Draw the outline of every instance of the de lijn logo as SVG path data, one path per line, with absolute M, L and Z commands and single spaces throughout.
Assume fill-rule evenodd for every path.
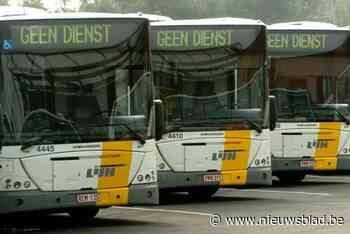
M 212 155 L 212 159 L 213 161 L 224 160 L 235 160 L 236 158 L 236 151 L 220 151 L 216 153 L 213 153 Z
M 326 140 L 313 140 L 315 141 L 311 141 L 307 142 L 307 148 L 311 149 L 315 148 L 317 149 L 328 148 L 328 146 L 329 142 Z
M 112 166 L 109 167 L 103 166 L 104 167 L 96 166 L 93 168 L 88 168 L 86 174 L 86 178 L 101 177 L 112 177 L 116 175 L 116 167 Z
M 8 50 L 13 49 L 13 44 L 12 40 L 4 40 L 3 42 L 3 46 L 2 46 L 4 50 Z

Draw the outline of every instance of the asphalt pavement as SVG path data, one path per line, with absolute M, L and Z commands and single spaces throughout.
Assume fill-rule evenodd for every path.
M 80 223 L 75 222 L 68 216 L 64 214 L 44 216 L 36 216 L 32 215 L 28 217 L 15 216 L 10 220 L 0 222 L 0 233 L 58 233 L 73 232 L 79 234 L 146 233 L 155 234 L 168 233 L 199 233 L 203 234 L 210 233 L 266 233 L 270 234 L 293 233 L 350 233 L 350 176 L 308 176 L 302 184 L 290 186 L 282 186 L 275 180 L 272 187 L 246 188 L 229 188 L 221 189 L 211 198 L 205 201 L 197 201 L 192 199 L 185 193 L 172 194 L 162 201 L 160 206 L 114 207 L 102 210 L 96 219 L 88 222 Z

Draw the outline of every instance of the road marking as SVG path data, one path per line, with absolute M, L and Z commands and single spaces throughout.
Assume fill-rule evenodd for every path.
M 350 182 L 350 176 L 348 175 L 341 176 L 337 176 L 331 175 L 333 176 L 316 175 L 308 175 L 304 181 L 307 182 L 309 178 L 310 179 L 321 179 L 323 180 L 319 182 L 323 182 L 324 180 L 328 181 L 329 180 L 335 180 L 334 182 L 338 182 L 336 180 L 346 180 Z
M 307 175 L 306 179 L 311 178 L 322 178 L 325 176 L 315 175 Z
M 225 191 L 233 190 L 236 190 L 242 192 L 263 192 L 270 193 L 293 194 L 311 195 L 324 196 L 332 196 L 332 194 L 328 193 L 315 193 L 311 192 L 295 191 L 288 191 L 274 190 L 256 189 L 234 189 L 225 188 L 221 189 Z
M 111 207 L 117 209 L 132 210 L 152 212 L 170 213 L 177 214 L 191 215 L 208 216 L 212 216 L 213 214 L 201 212 L 196 212 L 180 210 L 176 210 L 160 209 L 145 208 L 139 207 L 132 207 L 116 206 Z

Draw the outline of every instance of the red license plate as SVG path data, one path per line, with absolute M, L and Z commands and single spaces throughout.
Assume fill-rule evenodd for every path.
M 221 175 L 204 175 L 204 178 L 203 176 L 204 183 L 219 182 L 221 181 Z
M 79 194 L 77 195 L 77 199 L 78 203 L 84 203 L 97 202 L 99 199 L 99 194 L 97 193 L 90 193 L 86 194 Z

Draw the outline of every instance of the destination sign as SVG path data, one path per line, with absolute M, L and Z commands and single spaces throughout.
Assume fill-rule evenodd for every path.
M 243 29 L 225 28 L 218 28 L 214 29 L 210 28 L 206 29 L 197 29 L 193 28 L 189 29 L 169 29 L 157 28 L 152 30 L 152 49 L 169 50 L 179 50 L 200 49 L 221 47 L 234 46 L 238 47 L 238 49 L 244 49 L 250 45 L 256 39 L 259 34 L 261 30 L 256 28 Z
M 113 22 L 103 22 L 99 23 L 95 21 L 90 23 L 79 22 L 75 23 L 74 20 L 70 22 L 58 20 L 54 22 L 45 24 L 39 23 L 14 25 L 10 25 L 10 36 L 3 41 L 3 49 L 7 50 L 14 49 L 21 49 L 25 50 L 34 49 L 65 49 L 96 48 L 112 46 L 117 44 L 132 36 L 140 24 L 133 22 L 120 24 Z
M 158 47 L 168 48 L 175 47 L 217 47 L 226 46 L 232 44 L 232 38 L 233 30 L 211 30 L 213 31 L 205 30 L 197 30 L 189 32 L 175 30 L 175 31 L 170 30 L 168 31 L 160 31 L 156 32 L 156 38 L 157 38 L 156 42 Z
M 284 49 L 288 48 L 299 49 L 322 49 L 326 48 L 326 40 L 328 39 L 328 35 L 327 34 L 317 33 L 293 33 L 289 34 L 281 33 L 272 33 L 268 34 L 268 47 L 271 48 L 279 48 Z
M 275 31 L 273 32 L 269 31 L 267 35 L 267 44 L 269 53 L 273 55 L 287 56 L 290 55 L 305 55 L 319 53 L 323 53 L 327 52 L 332 51 L 343 45 L 346 40 L 348 39 L 349 35 L 347 32 L 301 32 L 287 31 L 279 32 Z
M 23 45 L 34 45 L 41 44 L 39 45 L 52 44 L 95 44 L 108 43 L 111 41 L 112 29 L 112 24 L 73 24 L 71 25 L 37 25 L 23 26 L 13 27 L 13 34 L 19 43 Z

